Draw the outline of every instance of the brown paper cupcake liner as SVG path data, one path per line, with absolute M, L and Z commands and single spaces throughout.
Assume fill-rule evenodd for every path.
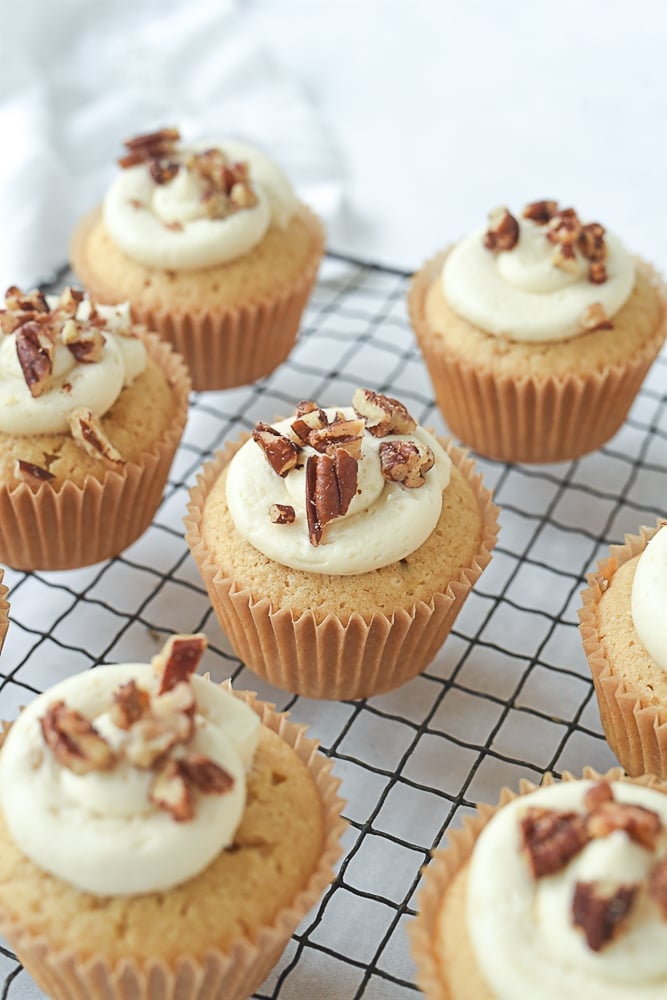
M 200 955 L 176 956 L 171 964 L 159 959 L 141 961 L 129 956 L 113 963 L 103 955 L 82 956 L 74 950 L 54 950 L 45 937 L 31 934 L 8 914 L 0 911 L 0 929 L 35 982 L 54 1000 L 221 1000 L 242 1000 L 256 991 L 278 960 L 296 926 L 323 894 L 333 879 L 335 865 L 342 852 L 341 840 L 347 824 L 340 814 L 344 803 L 338 794 L 339 780 L 331 775 L 332 761 L 319 754 L 317 742 L 304 736 L 307 727 L 289 722 L 284 714 L 277 713 L 273 705 L 258 701 L 254 692 L 234 692 L 255 711 L 263 723 L 288 743 L 308 768 L 320 795 L 324 816 L 325 837 L 320 862 L 305 885 L 295 896 L 290 906 L 279 911 L 272 922 L 259 928 L 254 935 L 241 938 L 226 952 L 207 947 Z
M 1 652 L 9 624 L 9 603 L 7 599 L 8 589 L 3 582 L 4 572 L 0 567 L 0 650 Z
M 195 390 L 220 390 L 250 383 L 270 373 L 287 358 L 296 341 L 302 315 L 314 285 L 324 248 L 324 230 L 316 216 L 304 207 L 317 241 L 310 261 L 290 287 L 280 291 L 272 297 L 233 308 L 203 308 L 191 311 L 145 308 L 138 302 L 132 302 L 132 315 L 135 320 L 156 331 L 185 358 Z
M 416 917 L 407 927 L 412 956 L 416 966 L 416 983 L 428 1000 L 457 1000 L 444 980 L 438 955 L 437 925 L 444 897 L 455 877 L 469 860 L 475 843 L 481 832 L 498 810 L 519 795 L 525 795 L 540 787 L 558 783 L 548 772 L 539 786 L 525 779 L 520 780 L 518 793 L 507 787 L 502 788 L 497 805 L 480 803 L 475 814 L 464 817 L 463 828 L 448 832 L 448 845 L 433 852 L 431 862 L 422 870 L 423 882 L 416 899 Z M 584 767 L 582 774 L 583 779 L 616 781 L 623 780 L 667 791 L 652 775 L 628 779 L 621 768 L 614 768 L 603 774 L 590 767 Z M 579 780 L 577 775 L 563 771 L 561 781 Z
M 667 705 L 661 707 L 645 702 L 630 685 L 613 672 L 597 627 L 597 606 L 613 575 L 619 567 L 643 551 L 647 543 L 658 529 L 659 525 L 651 528 L 642 526 L 639 535 L 626 535 L 624 544 L 611 546 L 611 557 L 598 562 L 598 572 L 587 575 L 587 589 L 581 592 L 583 606 L 579 611 L 581 637 L 591 671 L 603 728 L 608 743 L 627 773 L 634 776 L 649 772 L 667 780 Z
M 17 485 L 0 483 L 0 561 L 18 570 L 64 570 L 91 564 L 117 555 L 138 538 L 150 524 L 162 498 L 169 471 L 186 422 L 190 381 L 181 358 L 153 333 L 144 336 L 149 357 L 159 365 L 172 388 L 174 396 L 174 414 L 168 429 L 142 456 L 140 462 L 126 464 L 121 471 L 111 470 L 101 480 L 89 475 L 80 485 L 68 480 L 59 490 L 46 483 L 34 490 L 24 483 Z
M 274 609 L 268 599 L 257 598 L 219 570 L 205 546 L 201 532 L 204 505 L 211 488 L 242 442 L 229 445 L 201 470 L 197 485 L 191 490 L 185 535 L 206 587 L 215 612 L 236 653 L 249 669 L 278 688 L 312 698 L 337 700 L 360 699 L 392 690 L 419 674 L 432 661 L 449 632 L 470 591 L 489 561 L 496 541 L 498 508 L 474 471 L 474 462 L 448 440 L 440 442 L 475 493 L 483 519 L 483 534 L 480 550 L 469 566 L 462 569 L 442 593 L 435 594 L 429 602 L 420 601 L 410 610 L 399 608 L 391 615 L 378 612 L 371 617 L 353 614 L 345 625 L 333 613 L 319 619 L 310 609 L 297 617 L 289 608 Z
M 546 378 L 528 375 L 518 378 L 475 370 L 475 363 L 448 357 L 426 320 L 425 301 L 429 289 L 439 274 L 448 250 L 427 261 L 414 277 L 408 295 L 408 305 L 411 322 L 433 384 L 438 405 L 451 431 L 466 444 L 482 455 L 508 462 L 552 462 L 570 460 L 599 448 L 620 429 L 649 369 L 665 341 L 665 322 L 661 323 L 642 349 L 622 364 L 614 364 L 585 376 L 577 373 Z

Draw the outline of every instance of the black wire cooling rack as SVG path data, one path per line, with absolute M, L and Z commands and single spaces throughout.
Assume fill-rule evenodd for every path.
M 580 771 L 588 763 L 603 771 L 616 762 L 603 740 L 594 694 L 577 627 L 578 596 L 587 574 L 622 536 L 667 513 L 667 354 L 656 361 L 623 428 L 604 448 L 580 460 L 548 466 L 514 466 L 478 459 L 478 466 L 501 508 L 499 544 L 442 649 L 425 672 L 398 691 L 360 702 L 315 702 L 274 689 L 254 676 L 235 658 L 211 610 L 208 597 L 184 541 L 182 521 L 198 468 L 226 439 L 291 410 L 298 399 L 311 398 L 323 405 L 348 404 L 355 386 L 363 385 L 402 399 L 420 423 L 448 433 L 434 403 L 432 388 L 405 314 L 408 274 L 328 254 L 305 316 L 300 338 L 288 361 L 270 376 L 247 388 L 193 395 L 187 427 L 155 522 L 129 550 L 109 562 L 63 574 L 7 572 L 12 621 L 0 660 L 0 717 L 11 718 L 32 696 L 63 677 L 99 663 L 149 659 L 171 631 L 206 631 L 210 644 L 205 666 L 216 680 L 231 676 L 237 688 L 250 688 L 309 726 L 342 781 L 349 827 L 336 882 L 298 928 L 284 954 L 256 996 L 260 1000 L 408 1000 L 416 995 L 406 933 L 423 867 L 431 851 L 478 801 L 496 801 L 502 785 L 517 787 L 520 777 L 539 780 L 546 771 Z M 0 948 L 1 998 L 32 1000 L 42 996 L 8 948 Z

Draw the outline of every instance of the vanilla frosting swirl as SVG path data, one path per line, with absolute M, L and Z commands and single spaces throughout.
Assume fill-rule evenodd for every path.
M 520 818 L 530 806 L 585 813 L 584 796 L 593 781 L 566 781 L 512 800 L 492 817 L 475 844 L 469 870 L 466 921 L 479 967 L 498 1000 L 560 1000 L 568 996 L 597 1000 L 656 1000 L 667 995 L 667 924 L 657 907 L 645 896 L 639 899 L 617 935 L 598 952 L 589 948 L 582 932 L 570 919 L 576 881 L 600 881 L 613 884 L 640 882 L 655 864 L 656 856 L 618 830 L 605 837 L 594 838 L 560 872 L 534 880 L 521 851 Z M 623 782 L 611 782 L 616 801 L 636 803 L 658 814 L 667 825 L 667 797 L 657 791 Z M 665 854 L 664 835 L 657 852 Z
M 442 507 L 442 492 L 449 483 L 451 460 L 433 436 L 420 426 L 409 435 L 390 434 L 379 439 L 365 431 L 362 441 L 362 456 L 358 464 L 357 491 L 346 513 L 327 524 L 322 542 L 315 547 L 310 543 L 305 512 L 305 464 L 307 456 L 316 452 L 309 447 L 304 448 L 303 462 L 283 479 L 271 469 L 262 451 L 252 439 L 246 442 L 236 454 L 228 467 L 226 486 L 227 503 L 236 528 L 247 541 L 269 558 L 285 566 L 310 572 L 343 575 L 360 574 L 395 562 L 415 551 L 435 529 Z M 435 457 L 435 465 L 425 476 L 425 483 L 414 490 L 383 478 L 378 454 L 380 443 L 393 440 L 417 440 L 430 448 Z M 273 524 L 267 514 L 272 504 L 290 505 L 296 510 L 294 524 Z M 354 408 L 324 409 L 331 420 L 338 412 L 349 418 L 355 417 Z M 293 418 L 274 423 L 276 429 L 287 435 Z
M 148 163 L 142 163 L 123 170 L 116 176 L 104 200 L 103 211 L 105 227 L 114 243 L 131 258 L 149 267 L 186 271 L 213 267 L 243 256 L 260 242 L 272 224 L 285 228 L 296 209 L 297 200 L 289 181 L 277 165 L 263 152 L 242 142 L 229 140 L 178 146 L 179 158 L 185 161 L 188 153 L 198 153 L 211 148 L 219 149 L 233 161 L 248 162 L 249 180 L 257 199 L 255 205 L 221 218 L 208 218 L 201 202 L 205 191 L 203 181 L 182 162 L 174 178 L 158 185 L 151 175 Z
M 600 302 L 607 317 L 614 316 L 631 295 L 635 278 L 634 261 L 617 237 L 607 231 L 605 235 L 607 250 L 606 264 L 607 279 L 601 284 L 593 284 L 587 279 L 588 263 L 577 248 L 572 271 L 559 268 L 552 263 L 554 244 L 547 239 L 545 226 L 528 219 L 518 218 L 519 240 L 513 249 L 494 253 L 484 247 L 485 227 L 478 229 L 455 246 L 448 255 L 443 266 L 441 278 L 444 295 L 451 308 L 466 320 L 490 334 L 503 335 L 514 341 L 543 342 L 568 339 L 583 334 L 582 317 L 590 306 Z
M 635 629 L 640 639 L 653 661 L 663 670 L 667 671 L 667 531 L 663 526 L 649 541 L 646 547 L 639 557 L 635 570 L 631 594 L 631 613 Z
M 140 340 L 131 336 L 129 307 L 126 303 L 118 306 L 95 306 L 96 313 L 105 322 L 100 331 L 104 339 L 101 359 L 93 363 L 80 363 L 66 345 L 56 336 L 53 371 L 49 379 L 48 389 L 41 395 L 33 397 L 24 377 L 17 354 L 16 333 L 0 334 L 0 432 L 20 435 L 69 433 L 67 414 L 77 407 L 87 407 L 97 416 L 103 416 L 116 401 L 125 385 L 129 385 L 146 367 L 146 348 Z M 85 328 L 91 312 L 91 303 L 85 298 L 76 309 L 76 320 Z M 57 299 L 50 299 L 51 308 L 57 308 Z
M 60 765 L 44 742 L 39 721 L 49 706 L 60 699 L 87 717 L 112 746 L 123 738 L 123 732 L 114 726 L 108 714 L 114 690 L 132 679 L 152 694 L 157 693 L 159 680 L 149 664 L 131 663 L 96 668 L 60 682 L 30 704 L 13 724 L 0 755 L 0 802 L 12 839 L 36 864 L 79 889 L 101 895 L 129 895 L 166 890 L 201 872 L 232 840 L 245 806 L 245 777 L 257 743 L 260 721 L 254 712 L 226 690 L 197 675 L 190 679 L 196 700 L 195 733 L 187 748 L 206 755 L 233 776 L 233 787 L 223 795 L 197 795 L 194 819 L 177 823 L 170 814 L 154 805 L 148 796 L 152 773 L 121 760 L 112 770 L 77 774 Z

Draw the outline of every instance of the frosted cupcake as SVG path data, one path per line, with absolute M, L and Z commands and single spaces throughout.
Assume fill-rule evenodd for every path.
M 0 567 L 0 652 L 8 629 L 9 621 L 9 604 L 7 600 L 8 589 L 3 583 L 4 571 Z
M 304 735 L 304 727 L 292 725 L 250 696 L 239 696 L 194 673 L 205 646 L 204 636 L 173 636 L 152 663 L 103 666 L 61 682 L 31 703 L 11 726 L 0 755 L 0 928 L 37 984 L 54 1000 L 122 1000 L 138 997 L 155 1000 L 200 1000 L 212 996 L 235 1000 L 253 994 L 279 956 L 295 926 L 329 883 L 344 823 L 330 765 Z
M 667 597 L 667 522 L 660 520 L 655 528 L 642 527 L 639 535 L 627 535 L 623 545 L 611 546 L 611 556 L 598 564 L 598 572 L 589 575 L 587 589 L 582 592 L 583 606 L 579 613 L 582 639 L 592 674 L 603 726 L 607 740 L 625 770 L 633 775 L 649 772 L 667 778 L 667 632 L 665 612 Z
M 351 407 L 321 409 L 313 400 L 300 403 L 294 417 L 269 425 L 259 423 L 247 442 L 231 445 L 205 465 L 191 496 L 186 536 L 216 612 L 236 652 L 249 668 L 279 687 L 314 698 L 362 698 L 395 688 L 423 670 L 436 654 L 470 590 L 489 561 L 497 532 L 497 509 L 464 453 L 420 428 L 401 402 L 365 389 L 356 390 Z
M 159 332 L 184 356 L 196 389 L 222 389 L 250 382 L 268 374 L 285 360 L 295 341 L 301 316 L 314 282 L 325 242 L 321 223 L 305 205 L 298 201 L 286 176 L 263 152 L 238 141 L 184 144 L 177 129 L 165 129 L 128 140 L 121 167 L 101 206 L 81 221 L 74 233 L 71 250 L 72 265 L 84 286 L 103 302 L 130 301 L 134 319 Z
M 428 262 L 414 278 L 409 295 L 410 317 L 434 386 L 439 407 L 453 433 L 481 454 L 511 462 L 550 462 L 571 459 L 600 447 L 620 428 L 648 370 L 665 340 L 665 306 L 661 286 L 650 265 L 630 255 L 616 236 L 597 223 L 583 223 L 573 209 L 560 209 L 554 200 L 528 204 L 519 217 L 503 208 L 491 213 L 488 224 Z
M 573 995 L 595 1000 L 659 1000 L 667 991 L 667 795 L 648 779 L 624 780 L 619 769 L 602 779 L 588 768 L 582 780 L 567 779 L 537 789 L 525 781 L 518 797 L 505 788 L 498 807 L 480 806 L 477 814 L 465 822 L 465 829 L 451 832 L 449 846 L 434 855 L 417 900 L 417 919 L 409 926 L 419 985 L 428 1000 L 558 1000 Z
M 120 553 L 147 529 L 161 500 L 169 469 L 186 421 L 190 382 L 182 361 L 167 344 L 131 323 L 128 306 L 100 306 L 73 288 L 47 300 L 40 292 L 23 293 L 17 288 L 8 289 L 0 321 L 0 561 L 21 570 L 61 570 L 93 563 Z

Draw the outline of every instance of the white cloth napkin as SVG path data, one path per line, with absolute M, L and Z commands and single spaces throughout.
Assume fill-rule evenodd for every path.
M 253 37 L 246 15 L 233 0 L 115 0 L 114 4 L 97 0 L 42 0 L 31 3 L 4 4 L 0 67 L 0 294 L 10 283 L 27 287 L 45 279 L 67 260 L 69 237 L 79 216 L 99 202 L 113 174 L 126 137 L 166 125 L 177 125 L 186 138 L 242 138 L 267 150 L 287 172 L 301 196 L 326 218 L 335 212 L 340 198 L 340 167 L 333 140 L 299 87 L 274 65 Z

